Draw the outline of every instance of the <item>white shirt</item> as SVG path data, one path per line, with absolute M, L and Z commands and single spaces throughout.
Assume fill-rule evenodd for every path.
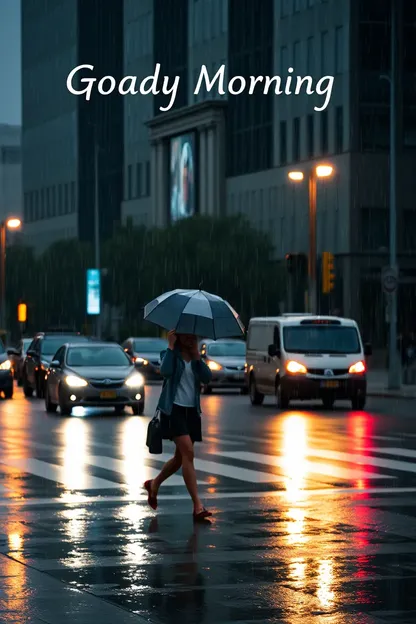
M 195 380 L 194 374 L 192 368 L 192 361 L 188 362 L 184 362 L 185 366 L 176 393 L 174 401 L 175 404 L 185 407 L 195 407 L 196 403 Z

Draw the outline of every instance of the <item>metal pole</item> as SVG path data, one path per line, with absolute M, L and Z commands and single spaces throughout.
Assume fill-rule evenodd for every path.
M 317 219 L 316 212 L 316 197 L 317 193 L 315 169 L 313 168 L 310 173 L 309 178 L 309 244 L 308 267 L 309 285 L 308 283 L 309 297 L 309 311 L 316 315 L 317 307 L 316 276 L 316 223 Z
M 398 5 L 397 0 L 392 0 L 391 5 L 391 62 L 390 85 L 390 211 L 389 215 L 390 219 L 390 266 L 397 270 L 396 235 L 397 209 L 396 211 L 397 187 L 396 183 L 397 167 L 397 156 L 396 152 L 397 142 L 397 130 L 396 126 L 397 110 L 397 91 L 396 87 L 398 66 L 397 59 L 397 15 Z M 396 389 L 400 388 L 400 376 L 397 345 L 397 289 L 391 295 L 390 316 L 389 359 L 388 384 L 389 389 Z
M 1 329 L 5 329 L 5 275 L 6 253 L 6 225 L 4 221 L 0 225 L 0 270 L 1 276 L 0 299 L 1 299 L 0 306 L 0 317 Z
M 94 239 L 95 261 L 95 268 L 100 271 L 100 312 L 96 318 L 96 330 L 97 338 L 101 339 L 101 279 L 100 256 L 100 244 L 99 211 L 99 145 L 96 137 L 95 136 L 94 153 L 94 180 L 95 184 L 94 197 Z

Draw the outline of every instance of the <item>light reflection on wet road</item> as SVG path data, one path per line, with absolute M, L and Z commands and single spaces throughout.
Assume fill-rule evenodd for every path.
M 0 403 L 0 622 L 23 621 L 26 614 L 36 622 L 66 622 L 83 623 L 91 620 L 92 608 L 98 622 L 213 623 L 273 622 L 330 624 L 416 621 L 416 600 L 413 589 L 416 581 L 416 436 L 413 401 L 370 400 L 368 412 L 309 410 L 302 404 L 280 414 L 271 403 L 260 408 L 250 408 L 247 397 L 229 394 L 204 397 L 204 444 L 197 447 L 198 478 L 205 502 L 215 513 L 210 526 L 195 527 L 191 519 L 191 505 L 179 473 L 162 488 L 158 515 L 147 507 L 141 483 L 156 474 L 164 461 L 148 454 L 144 444 L 147 424 L 155 406 L 158 387 L 149 387 L 146 417 L 83 412 L 67 419 L 45 413 L 41 401 L 24 399 L 18 391 L 14 400 Z M 169 454 L 172 445 L 166 443 L 164 453 Z

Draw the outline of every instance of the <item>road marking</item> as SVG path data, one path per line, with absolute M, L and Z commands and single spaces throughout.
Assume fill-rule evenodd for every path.
M 4 464 L 30 474 L 63 484 L 67 488 L 71 490 L 106 489 L 118 489 L 123 487 L 123 484 L 108 481 L 88 474 L 85 469 L 84 465 L 78 466 L 75 464 L 66 466 L 61 466 L 31 458 L 6 458 L 0 462 Z
M 362 465 L 375 466 L 392 470 L 397 470 L 405 472 L 416 473 L 416 464 L 392 459 L 386 459 L 351 453 L 327 450 L 312 450 L 307 453 L 310 456 Z
M 377 448 L 369 448 L 365 450 L 382 454 L 393 455 L 400 457 L 416 458 L 416 450 L 406 449 L 398 447 L 387 447 L 381 448 L 375 447 Z
M 324 475 L 326 476 L 340 478 L 348 481 L 362 479 L 390 479 L 395 477 L 350 468 L 345 468 L 331 464 L 327 464 L 312 462 L 299 458 L 299 462 L 292 463 L 281 456 L 269 455 L 250 452 L 222 452 L 220 451 L 215 454 L 232 459 L 261 464 L 275 466 L 288 469 L 288 473 L 286 476 L 290 478 L 293 471 L 293 477 L 301 477 L 305 479 L 309 478 L 310 474 Z
M 194 463 L 196 470 L 213 475 L 223 476 L 241 481 L 253 483 L 283 482 L 283 477 L 269 473 L 262 472 L 225 464 L 223 464 L 207 460 L 195 459 Z M 171 459 L 171 455 L 165 454 L 152 457 L 153 461 L 162 461 L 164 462 Z
M 105 469 L 117 472 L 124 476 L 124 483 L 131 481 L 133 485 L 137 486 L 137 484 L 142 485 L 146 480 L 155 478 L 159 474 L 159 470 L 151 467 L 143 463 L 142 458 L 138 455 L 138 460 L 131 464 L 129 460 L 122 460 L 104 456 L 92 456 L 87 459 L 88 464 Z M 172 475 L 165 483 L 165 485 L 176 486 L 184 486 L 185 484 L 182 476 L 176 475 Z M 198 481 L 203 485 L 205 482 Z

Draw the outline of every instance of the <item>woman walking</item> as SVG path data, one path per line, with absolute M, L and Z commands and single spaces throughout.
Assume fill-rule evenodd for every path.
M 194 443 L 202 441 L 200 397 L 200 390 L 201 384 L 206 385 L 211 381 L 212 374 L 205 362 L 201 359 L 196 336 L 189 334 L 176 334 L 173 329 L 168 335 L 168 348 L 163 356 L 160 371 L 165 381 L 158 405 L 161 415 L 162 430 L 163 438 L 173 440 L 176 446 L 175 454 L 164 466 L 156 478 L 145 482 L 144 486 L 148 493 L 148 502 L 153 509 L 157 509 L 157 496 L 160 485 L 182 467 L 183 478 L 193 502 L 193 516 L 195 521 L 202 521 L 212 515 L 203 505 L 199 497 L 194 462 Z

